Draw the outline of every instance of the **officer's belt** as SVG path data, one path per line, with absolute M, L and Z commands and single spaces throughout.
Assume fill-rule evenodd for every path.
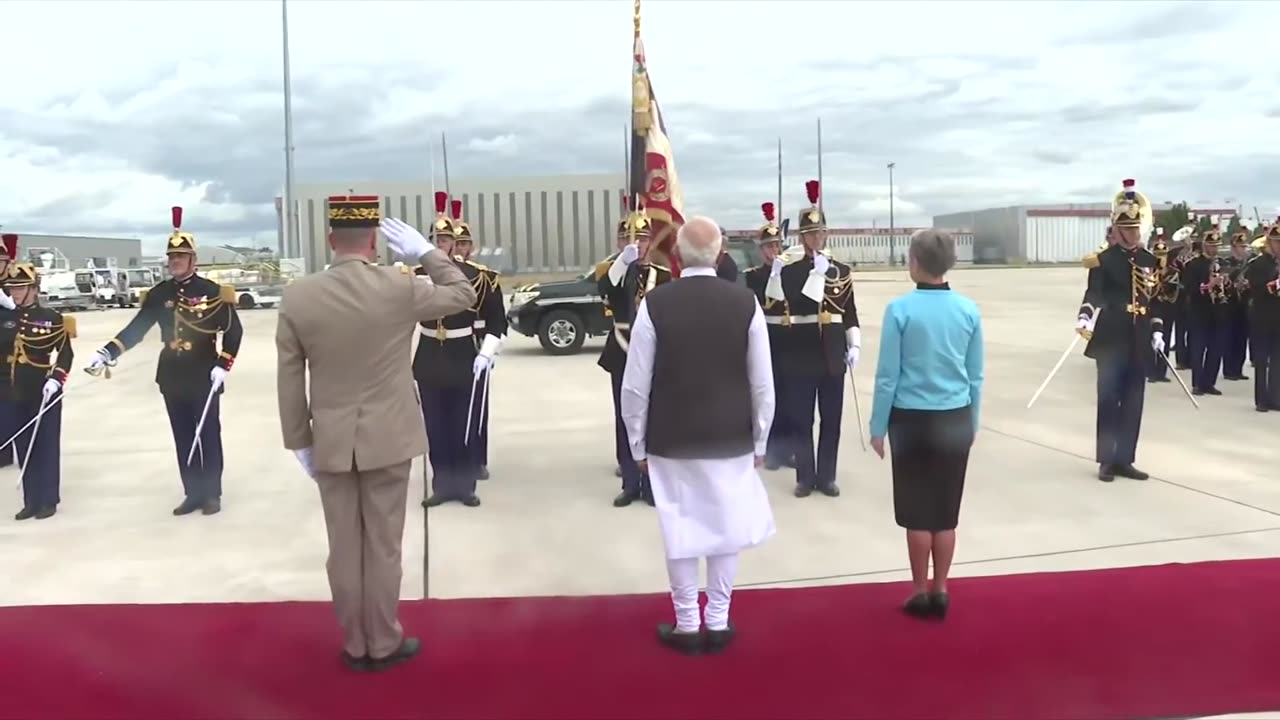
M 631 324 L 627 322 L 614 322 L 614 329 L 624 330 L 628 330 L 631 328 Z
M 839 323 L 843 322 L 843 314 L 835 313 L 824 315 L 802 315 L 780 316 L 765 316 L 766 323 L 784 325 L 824 324 Z
M 482 319 L 473 322 L 473 328 L 476 330 L 481 330 L 485 329 L 486 325 L 486 321 Z
M 436 339 L 454 339 L 472 336 L 473 332 L 473 327 L 467 327 L 441 330 L 437 328 L 431 328 L 419 326 L 421 334 L 428 337 Z

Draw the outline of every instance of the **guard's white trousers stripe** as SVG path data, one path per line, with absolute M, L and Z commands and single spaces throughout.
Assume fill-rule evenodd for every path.
M 681 632 L 697 632 L 701 627 L 698 598 L 699 582 L 699 558 L 667 559 L 667 566 L 676 621 L 676 629 Z M 705 624 L 708 630 L 724 630 L 728 628 L 731 597 L 738 564 L 738 553 L 707 557 L 707 603 L 705 611 Z

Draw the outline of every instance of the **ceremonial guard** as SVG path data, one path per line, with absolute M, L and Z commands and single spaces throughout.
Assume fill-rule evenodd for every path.
M 475 290 L 476 303 L 461 312 L 421 324 L 420 337 L 413 360 L 413 373 L 419 390 L 427 434 L 432 471 L 431 492 L 422 504 L 428 509 L 450 501 L 457 501 L 470 508 L 481 505 L 475 489 L 479 475 L 470 443 L 475 441 L 475 419 L 471 414 L 473 393 L 479 396 L 487 371 L 501 346 L 499 337 L 486 334 L 477 351 L 475 325 L 485 307 L 484 320 L 491 321 L 488 310 L 493 307 L 494 299 L 488 291 L 488 280 L 478 267 L 454 255 L 454 245 L 461 231 L 447 213 L 449 200 L 445 192 L 436 192 L 435 199 L 437 217 L 433 225 L 433 242 L 451 258 Z M 425 270 L 419 267 L 416 272 L 425 276 Z
M 1165 332 L 1175 359 L 1174 365 L 1177 370 L 1187 370 L 1190 366 L 1189 331 L 1189 294 L 1183 286 L 1182 280 L 1186 264 L 1199 254 L 1199 246 L 1191 241 L 1196 231 L 1194 226 L 1189 224 L 1174 233 L 1168 264 L 1176 274 L 1180 290 L 1174 303 L 1172 325 L 1166 324 Z
M 451 208 L 455 231 L 454 256 L 479 271 L 483 278 L 482 288 L 477 289 L 477 297 L 483 295 L 474 326 L 475 342 L 482 348 L 488 340 L 490 347 L 501 348 L 505 343 L 508 329 L 502 292 L 498 272 L 470 260 L 474 248 L 473 237 L 468 224 L 461 220 L 462 202 L 458 200 L 451 200 Z M 490 376 L 496 357 L 496 349 L 492 355 L 477 354 L 474 370 L 485 391 L 477 393 L 471 411 L 473 418 L 473 432 L 468 443 L 478 480 L 489 480 L 488 461 L 488 441 Z
M 613 326 L 597 364 L 611 375 L 615 422 L 615 454 L 621 473 L 621 491 L 613 500 L 614 507 L 625 507 L 640 499 L 652 505 L 654 501 L 647 478 L 632 457 L 626 429 L 621 416 L 621 390 L 630 338 L 631 324 L 638 308 L 646 293 L 673 278 L 671 270 L 648 260 L 652 228 L 651 221 L 642 208 L 631 212 L 618 226 L 619 242 L 625 237 L 626 243 L 605 269 L 597 266 L 599 291 L 613 320 Z
M 1180 289 L 1178 271 L 1170 263 L 1171 251 L 1164 237 L 1163 228 L 1157 228 L 1155 240 L 1151 250 L 1159 263 L 1153 274 L 1154 284 L 1151 295 L 1151 315 L 1153 320 L 1159 319 L 1165 333 L 1172 333 Z M 1153 348 L 1148 377 L 1150 382 L 1170 382 L 1169 373 L 1168 349 L 1163 347 L 1158 349 Z
M 1190 366 L 1192 377 L 1192 392 L 1196 395 L 1222 395 L 1216 387 L 1227 338 L 1230 296 L 1231 290 L 1225 268 L 1219 255 L 1220 231 L 1215 227 L 1205 232 L 1201 240 L 1201 254 L 1188 261 L 1183 271 L 1183 286 L 1188 295 L 1188 309 Z
M 192 234 L 182 230 L 182 207 L 172 208 L 173 229 L 166 248 L 169 277 L 147 291 L 135 316 L 120 333 L 94 355 L 86 371 L 96 376 L 117 363 L 120 357 L 140 342 L 154 325 L 160 325 L 162 345 L 155 378 L 165 403 L 173 436 L 185 498 L 172 514 L 186 515 L 200 509 L 206 516 L 220 512 L 224 461 L 220 419 L 220 401 L 226 378 L 240 349 L 243 330 L 236 308 L 235 289 L 197 275 L 197 246 Z
M 1250 379 L 1244 372 L 1245 361 L 1248 356 L 1249 326 L 1248 310 L 1249 294 L 1244 275 L 1245 266 L 1249 259 L 1250 231 L 1242 226 L 1231 237 L 1231 253 L 1222 261 L 1228 284 L 1225 318 L 1224 343 L 1222 363 L 1222 378 L 1229 381 L 1241 381 Z
M 1101 482 L 1112 482 L 1116 476 L 1145 481 L 1149 476 L 1134 466 L 1142 416 L 1147 373 L 1153 349 L 1162 362 L 1165 348 L 1163 321 L 1152 312 L 1151 303 L 1159 261 L 1154 254 L 1142 247 L 1142 227 L 1149 226 L 1152 216 L 1150 203 L 1144 195 L 1136 191 L 1134 179 L 1125 179 L 1122 190 L 1112 200 L 1112 224 L 1117 243 L 1097 255 L 1096 265 L 1089 270 L 1087 287 L 1078 315 L 1076 331 L 1087 340 L 1085 355 L 1095 361 L 1097 370 L 1096 458 Z
M 772 362 L 775 397 L 784 398 L 786 376 L 778 371 L 781 366 L 780 354 L 789 341 L 790 321 L 789 307 L 785 299 L 779 300 L 769 296 L 781 296 L 781 274 L 784 267 L 782 256 L 782 234 L 775 220 L 775 207 L 773 203 L 762 203 L 762 209 L 766 223 L 760 228 L 757 238 L 762 260 L 760 265 L 745 271 L 746 286 L 752 290 L 761 306 L 767 326 Z M 792 430 L 780 405 L 776 410 L 768 439 L 765 467 L 770 470 L 776 470 L 783 466 L 795 468 Z M 768 292 L 772 284 L 773 293 Z
M 4 234 L 0 246 L 0 377 L 8 378 L 12 375 L 13 347 L 17 332 L 17 308 L 3 283 L 17 257 L 18 236 L 14 234 Z M 16 412 L 10 383 L 0 383 L 0 441 L 10 439 L 20 426 L 16 422 Z M 12 443 L 0 448 L 0 469 L 15 465 L 15 447 Z
M 1244 276 L 1249 289 L 1250 353 L 1254 366 L 1254 389 L 1255 409 L 1259 412 L 1280 411 L 1280 262 L 1280 219 L 1262 236 L 1263 252 L 1251 260 L 1245 269 Z
M 820 188 L 818 180 L 807 181 L 806 190 L 811 206 L 799 214 L 800 245 L 791 262 L 785 257 L 779 280 L 767 295 L 771 298 L 785 303 L 789 318 L 788 340 L 776 355 L 778 374 L 785 376 L 779 404 L 792 426 L 797 498 L 809 496 L 814 489 L 833 498 L 840 494 L 836 479 L 846 368 L 852 372 L 859 358 L 861 337 L 850 266 L 830 259 L 825 251 L 827 236 L 825 216 L 819 204 Z M 816 457 L 813 436 L 815 402 L 820 419 Z
M 39 276 L 34 265 L 19 263 L 11 266 L 3 281 L 7 293 L 2 304 L 15 304 L 17 325 L 13 339 L 13 358 L 7 382 L 7 391 L 15 406 L 18 428 L 30 424 L 15 441 L 15 446 L 23 459 L 22 482 L 24 505 L 15 520 L 46 519 L 54 515 L 60 502 L 60 442 L 62 407 L 60 395 L 67 380 L 73 357 L 72 340 L 76 335 L 75 319 L 39 304 Z

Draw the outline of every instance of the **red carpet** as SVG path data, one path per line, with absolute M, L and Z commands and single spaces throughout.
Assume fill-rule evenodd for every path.
M 1280 593 L 1280 560 L 1264 560 L 955 580 L 952 614 L 944 624 L 925 624 L 901 616 L 896 607 L 905 594 L 902 583 L 738 592 L 733 608 L 740 642 L 724 656 L 688 658 L 670 654 L 653 640 L 653 625 L 670 617 L 670 605 L 663 595 L 462 600 L 404 603 L 403 624 L 425 641 L 423 656 L 381 675 L 352 675 L 339 666 L 337 633 L 329 605 L 321 603 L 29 607 L 0 609 L 0 718 L 115 718 L 179 720 L 186 718 L 533 718 L 563 720 L 723 718 L 814 718 L 1075 720 L 1186 716 L 1280 709 L 1280 627 L 1275 606 Z

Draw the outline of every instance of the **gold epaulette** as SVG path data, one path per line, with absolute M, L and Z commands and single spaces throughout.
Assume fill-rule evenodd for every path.
M 610 259 L 605 259 L 595 265 L 594 277 L 597 282 L 606 275 L 612 263 Z
M 1083 257 L 1082 262 L 1083 267 L 1087 269 L 1094 269 L 1100 265 L 1100 261 L 1098 258 L 1098 254 L 1093 253 Z
M 234 287 L 227 285 L 219 285 L 219 299 L 225 303 L 235 303 L 237 299 L 237 294 Z
M 63 326 L 66 336 L 73 339 L 77 337 L 77 326 L 75 316 L 65 315 L 63 317 Z
M 403 264 L 399 266 L 401 274 L 410 274 L 414 269 L 409 266 Z
M 475 262 L 469 259 L 462 261 L 466 264 L 471 266 L 482 272 L 491 272 L 489 268 L 484 265 Z
M 672 271 L 667 267 L 660 265 L 656 263 L 648 263 L 649 266 L 655 269 L 666 272 L 666 273 L 671 274 Z
M 145 303 L 147 296 L 150 291 L 149 289 L 143 289 L 139 291 L 139 304 Z

